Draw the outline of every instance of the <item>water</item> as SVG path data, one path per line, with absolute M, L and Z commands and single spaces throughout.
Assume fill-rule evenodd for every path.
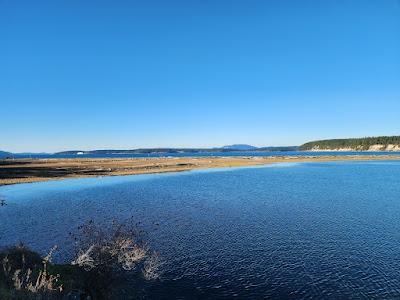
M 328 151 L 321 152 L 299 151 L 235 151 L 231 152 L 204 152 L 182 153 L 152 153 L 116 154 L 104 154 L 100 153 L 94 154 L 84 154 L 80 155 L 64 154 L 14 154 L 14 158 L 41 158 L 45 159 L 50 158 L 132 158 L 155 157 L 210 157 L 214 156 L 218 157 L 223 156 L 314 156 L 329 155 L 333 156 L 342 155 L 400 155 L 400 152 L 384 152 L 386 151 L 376 152 L 360 151 L 356 152 Z
M 195 171 L 182 173 L 101 178 L 78 179 L 0 187 L 0 195 L 7 199 L 8 205 L 0 208 L 0 245 L 12 244 L 20 240 L 24 241 L 34 249 L 44 253 L 56 243 L 60 246 L 58 260 L 69 259 L 68 232 L 87 219 L 93 219 L 100 223 L 116 218 L 123 220 L 132 216 L 144 222 L 149 229 L 148 237 L 152 247 L 160 251 L 166 262 L 163 281 L 154 285 L 148 292 L 149 298 L 171 298 L 194 299 L 220 298 L 257 299 L 263 298 L 282 299 L 400 299 L 400 161 L 380 161 L 376 162 L 343 162 L 282 164 L 264 167 Z

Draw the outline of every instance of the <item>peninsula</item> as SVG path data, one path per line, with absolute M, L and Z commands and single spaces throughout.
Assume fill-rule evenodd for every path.
M 400 136 L 381 136 L 379 137 L 351 138 L 347 139 L 334 139 L 314 141 L 306 143 L 299 147 L 299 150 L 304 151 L 400 151 Z

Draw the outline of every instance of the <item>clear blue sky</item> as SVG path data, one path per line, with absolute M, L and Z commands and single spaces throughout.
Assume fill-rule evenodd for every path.
M 154 147 L 206 147 L 237 143 L 247 143 L 260 146 L 277 145 L 297 145 L 312 139 L 400 134 L 400 2 L 396 0 L 290 1 L 286 0 L 200 1 L 74 1 L 38 1 L 0 0 L 0 149 L 11 151 L 55 151 L 69 149 L 88 149 Z

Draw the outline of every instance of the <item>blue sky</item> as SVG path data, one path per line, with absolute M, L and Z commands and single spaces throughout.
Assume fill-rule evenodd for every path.
M 0 149 L 12 151 L 56 151 L 70 149 L 89 149 L 153 147 L 206 147 L 237 143 L 247 143 L 260 146 L 277 145 L 298 145 L 313 139 L 400 134 L 400 2 L 396 0 L 291 1 L 287 0 L 255 1 L 160 1 L 36 1 L 0 0 Z

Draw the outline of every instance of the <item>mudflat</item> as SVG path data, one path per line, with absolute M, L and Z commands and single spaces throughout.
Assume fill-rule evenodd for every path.
M 14 160 L 10 159 L 0 160 L 0 185 L 23 183 L 73 178 L 104 176 L 116 176 L 155 173 L 187 171 L 196 169 L 217 168 L 248 166 L 253 166 L 286 162 L 312 162 L 374 160 L 400 160 L 400 155 L 374 155 L 340 155 L 334 156 L 330 155 L 318 156 L 258 156 L 246 157 L 242 156 L 238 157 L 174 157 L 152 158 L 99 158 L 47 159 L 22 159 Z

